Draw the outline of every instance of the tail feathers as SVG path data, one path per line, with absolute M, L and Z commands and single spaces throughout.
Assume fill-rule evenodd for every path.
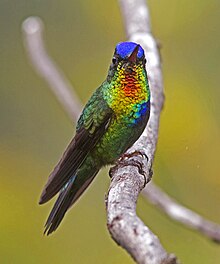
M 69 184 L 66 185 L 60 193 L 54 205 L 46 222 L 45 227 L 44 234 L 50 235 L 49 234 L 52 232 L 56 230 L 59 224 L 63 218 L 68 208 L 70 198 L 70 194 L 73 183 L 76 177 L 73 177 L 69 183 Z M 64 206 L 65 204 L 65 208 Z
M 89 185 L 91 183 L 98 171 L 98 170 L 93 173 L 93 174 L 86 178 L 82 178 L 78 176 L 74 176 L 66 185 L 60 193 L 47 220 L 45 226 L 44 234 L 48 235 L 55 231 L 57 229 L 61 222 L 65 214 L 71 205 L 76 201 Z

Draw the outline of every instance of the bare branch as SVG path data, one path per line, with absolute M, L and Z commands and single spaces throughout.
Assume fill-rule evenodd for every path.
M 141 193 L 153 204 L 159 207 L 163 211 L 171 218 L 193 229 L 197 230 L 202 233 L 215 242 L 220 243 L 220 226 L 217 224 L 207 220 L 198 214 L 187 208 L 181 205 L 162 191 L 159 187 L 155 186 L 152 182 Z
M 47 81 L 52 91 L 55 95 L 57 99 L 61 104 L 68 114 L 71 120 L 76 122 L 79 116 L 81 108 L 81 104 L 71 85 L 62 72 L 57 66 L 53 60 L 49 56 L 45 48 L 42 35 L 43 31 L 43 24 L 40 18 L 36 17 L 29 17 L 24 21 L 22 26 L 24 38 L 24 43 L 30 59 L 35 69 L 40 76 Z
M 152 233 L 136 215 L 136 203 L 139 194 L 146 184 L 151 178 L 151 168 L 153 161 L 157 143 L 160 113 L 164 102 L 162 74 L 160 63 L 160 57 L 156 43 L 150 31 L 149 14 L 145 1 L 141 0 L 121 0 L 120 3 L 122 13 L 124 17 L 126 31 L 128 36 L 129 40 L 139 43 L 145 50 L 147 61 L 147 69 L 152 98 L 151 103 L 151 113 L 147 128 L 137 142 L 129 150 L 128 157 L 130 153 L 131 158 L 121 160 L 111 171 L 112 180 L 106 200 L 108 223 L 109 230 L 113 238 L 116 242 L 127 250 L 137 263 L 146 264 L 178 263 L 176 258 L 165 251 L 157 237 Z
M 196 213 L 177 203 L 159 188 L 151 182 L 143 191 L 142 194 L 152 203 L 156 205 L 163 211 L 171 218 L 183 224 L 200 232 L 205 235 L 209 238 L 216 242 L 220 242 L 220 226 L 217 224 L 207 220 Z M 146 32 L 150 32 L 150 27 L 145 25 L 150 23 L 149 15 L 149 11 L 141 8 L 141 6 L 145 4 L 144 0 L 135 1 L 130 0 L 126 1 L 121 1 L 122 11 L 124 15 L 124 20 L 126 27 L 127 33 L 131 40 L 135 41 L 142 44 L 146 48 L 142 42 L 143 37 L 150 47 L 157 44 L 153 39 L 154 44 L 150 42 L 152 42 L 150 34 L 146 34 Z M 155 106 L 154 102 L 159 102 L 159 105 L 155 105 L 158 107 L 162 107 L 163 103 L 157 100 L 159 99 L 163 100 L 162 92 L 154 98 L 154 92 L 160 92 L 160 89 L 154 89 L 155 85 L 162 83 L 162 78 L 160 74 L 156 71 L 157 65 L 161 61 L 156 57 L 156 53 L 154 53 L 154 49 L 150 50 L 146 50 L 146 55 L 148 59 L 147 67 L 148 69 L 148 74 L 150 81 L 150 85 L 152 92 L 152 105 Z M 138 10 L 139 14 L 137 17 L 132 15 L 132 10 Z M 130 8 L 128 11 L 128 2 L 130 4 Z M 152 74 L 156 74 L 153 77 Z M 137 3 L 140 2 L 141 4 Z
M 112 180 L 106 200 L 106 204 L 108 219 L 108 228 L 114 240 L 121 246 L 126 249 L 128 253 L 132 256 L 137 263 L 144 264 L 176 264 L 177 261 L 174 255 L 168 255 L 161 245 L 159 240 L 141 220 L 136 216 L 136 202 L 139 194 L 145 184 L 145 176 L 149 180 L 151 176 L 149 173 L 150 168 L 146 158 L 142 158 L 141 156 L 135 156 L 127 161 L 129 163 L 124 162 L 115 167 L 111 170 L 111 174 L 114 174 Z M 140 174 L 140 169 L 142 170 L 149 171 L 144 175 Z

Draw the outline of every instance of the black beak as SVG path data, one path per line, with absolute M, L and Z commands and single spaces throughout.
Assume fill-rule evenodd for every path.
M 140 45 L 137 45 L 131 54 L 128 58 L 128 61 L 135 63 L 137 60 L 137 56 Z

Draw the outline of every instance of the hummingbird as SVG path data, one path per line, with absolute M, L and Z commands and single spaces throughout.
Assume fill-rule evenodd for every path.
M 77 200 L 91 183 L 96 175 L 103 166 L 114 164 L 135 142 L 142 133 L 147 124 L 150 113 L 150 92 L 146 69 L 146 61 L 143 48 L 139 44 L 132 42 L 120 42 L 116 46 L 106 79 L 97 89 L 93 94 L 85 106 L 77 123 L 75 136 L 69 144 L 60 160 L 51 173 L 41 195 L 39 204 L 43 204 L 47 202 L 59 192 L 58 197 L 54 205 L 46 222 L 44 234 L 49 235 L 57 229 L 67 211 Z

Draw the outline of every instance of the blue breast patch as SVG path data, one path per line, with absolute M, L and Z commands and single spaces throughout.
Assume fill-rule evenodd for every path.
M 133 109 L 134 109 L 131 113 L 130 117 L 126 118 L 128 119 L 128 123 L 132 126 L 137 124 L 143 120 L 150 111 L 150 101 L 146 102 L 143 102 L 145 103 L 135 105 Z

